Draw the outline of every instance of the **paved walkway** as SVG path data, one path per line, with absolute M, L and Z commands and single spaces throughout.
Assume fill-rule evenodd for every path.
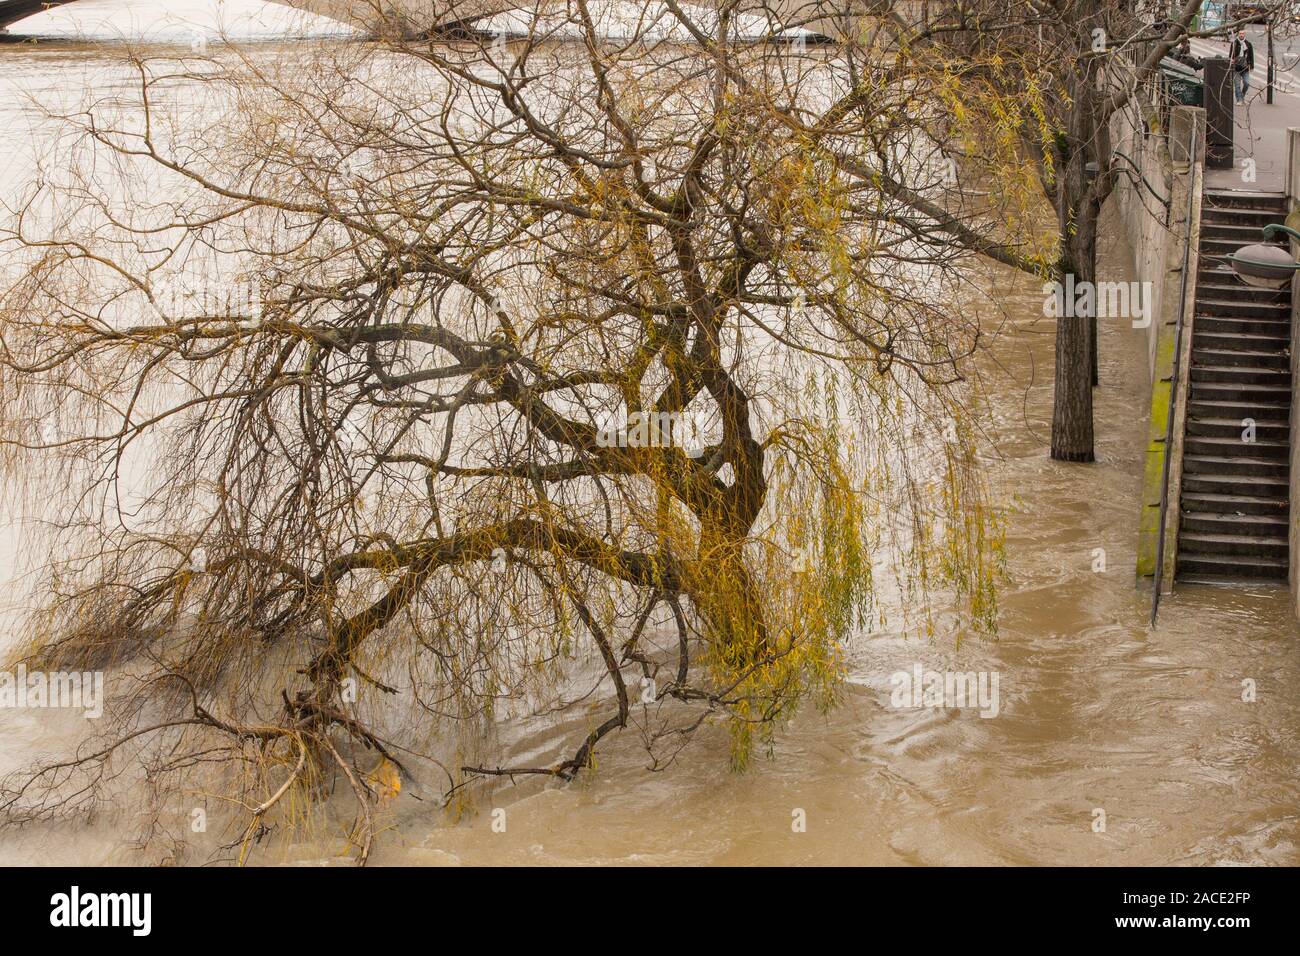
M 1286 73 L 1278 71 L 1273 104 L 1266 104 L 1267 60 L 1261 53 L 1261 44 L 1256 43 L 1256 68 L 1251 74 L 1247 104 L 1235 106 L 1235 163 L 1232 169 L 1206 169 L 1205 184 L 1207 188 L 1278 192 L 1284 192 L 1287 158 L 1287 128 L 1300 126 L 1300 83 Z M 1227 43 L 1210 40 L 1192 39 L 1192 52 L 1198 57 L 1227 56 Z M 1249 181 L 1252 167 L 1244 161 L 1254 159 L 1254 182 Z

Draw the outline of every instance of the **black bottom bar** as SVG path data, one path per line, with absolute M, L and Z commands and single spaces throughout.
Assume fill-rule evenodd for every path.
M 821 926 L 841 938 L 850 931 L 870 944 L 885 938 L 993 940 L 991 933 L 1033 932 L 1036 940 L 1070 942 L 1103 937 L 1141 941 L 1204 939 L 1231 946 L 1261 931 L 1279 933 L 1294 924 L 1294 871 L 1279 869 L 818 870 L 724 873 L 687 870 L 572 870 L 562 874 L 478 869 L 288 869 L 0 870 L 0 912 L 12 940 L 47 934 L 87 942 L 93 935 L 129 946 L 139 943 L 269 944 L 290 937 L 294 943 L 405 947 L 419 939 L 444 940 L 448 931 L 469 932 L 486 941 L 566 936 L 600 940 L 605 925 L 617 940 L 666 928 L 688 912 L 691 925 L 722 927 L 731 943 L 751 937 L 761 941 L 779 926 L 803 934 Z

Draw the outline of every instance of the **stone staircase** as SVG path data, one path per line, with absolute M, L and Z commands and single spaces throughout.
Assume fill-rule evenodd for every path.
M 1192 583 L 1231 584 L 1285 582 L 1288 571 L 1291 373 L 1290 368 L 1290 286 L 1277 292 L 1245 285 L 1219 257 L 1262 239 L 1261 227 L 1285 219 L 1285 199 L 1281 194 L 1206 191 L 1203 198 L 1189 390 L 1185 427 L 1176 580 Z M 1248 440 L 1249 419 L 1254 421 L 1254 441 Z

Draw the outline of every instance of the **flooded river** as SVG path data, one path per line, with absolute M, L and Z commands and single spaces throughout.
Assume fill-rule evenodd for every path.
M 726 733 L 706 731 L 664 772 L 648 772 L 633 734 L 602 744 L 599 770 L 590 780 L 502 788 L 461 819 L 451 820 L 432 801 L 398 800 L 372 859 L 378 864 L 1298 864 L 1300 853 L 1300 643 L 1284 591 L 1183 587 L 1163 602 L 1157 629 L 1147 628 L 1151 599 L 1132 585 L 1148 390 L 1143 332 L 1103 322 L 1101 386 L 1097 393 L 1098 462 L 1084 466 L 1054 463 L 1047 457 L 1054 340 L 1038 284 L 1008 273 L 992 276 L 1004 304 L 985 324 L 998 332 L 982 365 L 991 402 L 986 458 L 999 503 L 1007 509 L 1007 573 L 997 639 L 962 638 L 941 621 L 932 642 L 887 629 L 857 636 L 847 647 L 848 683 L 842 704 L 826 716 L 803 712 L 778 739 L 775 752 L 741 775 L 728 770 Z M 0 171 L 9 183 L 28 143 L 26 115 L 15 93 L 67 90 L 95 74 L 93 50 L 9 46 L 0 48 Z M 108 816 L 88 826 L 61 824 L 0 836 L 0 862 L 159 862 L 159 850 L 143 854 L 125 843 Z M 997 673 L 1000 710 L 988 719 L 975 710 L 891 707 L 891 674 L 924 668 Z M 0 770 L 49 745 L 50 725 L 8 710 L 0 713 Z M 270 847 L 259 862 L 332 860 L 345 851 L 338 834 L 323 833 L 292 847 Z M 12 515 L 0 537 L 7 552 L 8 604 L 22 605 L 22 544 Z M 1108 241 L 1102 270 L 1107 278 L 1127 279 L 1131 251 Z M 1244 680 L 1258 688 L 1255 702 L 1242 701 Z
M 492 833 L 486 814 L 461 827 L 433 827 L 417 815 L 400 821 L 401 843 L 384 849 L 379 860 L 488 863 L 1075 864 L 1098 865 L 1300 863 L 1300 699 L 1300 643 L 1283 591 L 1182 588 L 1162 603 L 1157 630 L 1147 630 L 1151 599 L 1132 587 L 1147 386 L 1141 333 L 1125 328 L 1103 330 L 1097 465 L 1064 465 L 1048 460 L 1052 339 L 1037 287 L 1006 276 L 1010 323 L 996 343 L 989 367 L 998 457 L 988 462 L 1009 511 L 1007 584 L 997 640 L 955 642 L 950 630 L 927 642 L 886 632 L 857 638 L 849 647 L 849 687 L 843 704 L 826 718 L 803 715 L 779 739 L 775 757 L 741 776 L 728 772 L 723 735 L 698 740 L 668 773 L 647 774 L 635 745 L 607 748 L 597 777 L 588 784 L 498 795 L 497 805 L 509 808 L 506 833 Z M 977 710 L 900 710 L 891 706 L 891 675 L 920 664 L 927 670 L 998 671 L 1002 708 L 996 718 L 981 718 Z M 1116 245 L 1108 256 L 1108 275 L 1125 277 L 1128 250 Z M 1258 700 L 1242 702 L 1243 679 L 1256 681 Z M 806 813 L 806 832 L 791 829 L 796 810 Z M 1105 549 L 1106 571 L 1094 572 L 1097 547 Z M 1105 811 L 1105 832 L 1093 830 L 1098 810 Z

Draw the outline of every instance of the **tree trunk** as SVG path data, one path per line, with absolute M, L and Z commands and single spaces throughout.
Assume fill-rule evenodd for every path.
M 1096 270 L 1097 227 L 1102 203 L 1112 187 L 1108 137 L 1104 122 L 1099 123 L 1100 105 L 1095 82 L 1087 72 L 1074 84 L 1068 131 L 1059 146 L 1060 171 L 1056 183 L 1056 209 L 1062 245 L 1057 276 L 1065 289 L 1080 289 L 1089 283 L 1092 292 L 1078 302 L 1063 300 L 1056 333 L 1056 373 L 1050 457 L 1060 461 L 1087 462 L 1095 461 L 1092 389 L 1098 382 L 1098 348 Z M 1087 165 L 1094 162 L 1094 177 L 1089 177 Z
M 1056 460 L 1075 462 L 1095 461 L 1092 388 L 1096 381 L 1097 356 L 1096 297 L 1095 292 L 1082 302 L 1063 301 L 1056 332 L 1056 371 L 1051 446 L 1051 457 Z M 1080 289 L 1083 283 L 1095 283 L 1096 228 L 1099 210 L 1091 195 L 1080 155 L 1073 158 L 1061 184 L 1063 195 L 1060 207 L 1064 248 L 1058 269 L 1060 280 L 1066 289 Z
M 1056 372 L 1051 444 L 1051 458 L 1062 461 L 1081 462 L 1094 462 L 1093 438 L 1092 378 L 1089 358 L 1091 343 L 1090 319 L 1080 316 L 1063 316 L 1058 319 L 1056 339 Z

